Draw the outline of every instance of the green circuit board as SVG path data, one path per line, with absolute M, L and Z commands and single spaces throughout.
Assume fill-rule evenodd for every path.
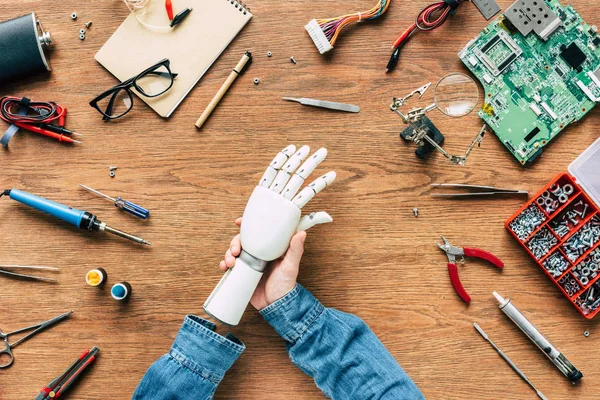
M 556 0 L 518 0 L 489 25 L 459 53 L 459 57 L 484 86 L 485 100 L 479 115 L 520 163 L 525 164 L 534 160 L 548 143 L 570 124 L 579 120 L 593 108 L 600 99 L 600 38 L 596 27 L 588 25 L 570 5 L 564 7 Z

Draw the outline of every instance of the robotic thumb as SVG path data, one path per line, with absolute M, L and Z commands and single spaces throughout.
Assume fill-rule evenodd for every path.
M 310 214 L 303 217 L 300 221 L 298 226 L 297 231 L 305 231 L 318 224 L 329 223 L 333 221 L 332 217 L 327 213 L 322 211 L 320 212 L 314 212 Z

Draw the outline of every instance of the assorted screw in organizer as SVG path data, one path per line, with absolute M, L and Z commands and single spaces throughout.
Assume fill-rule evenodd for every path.
M 567 275 L 559 280 L 559 284 L 565 291 L 569 297 L 572 297 L 576 293 L 581 290 L 581 287 L 577 282 L 571 275 L 572 274 L 567 274 Z
M 557 251 L 545 259 L 544 263 L 543 261 L 543 265 L 546 269 L 554 278 L 558 278 L 560 276 L 568 269 L 570 265 L 568 261 L 563 254 Z
M 561 238 L 567 235 L 571 230 L 579 225 L 585 218 L 588 214 L 589 205 L 582 200 L 578 200 L 569 210 L 561 214 L 561 216 L 552 220 L 549 224 L 552 230 Z
M 600 249 L 597 248 L 582 260 L 573 270 L 573 274 L 581 283 L 584 287 L 588 285 L 590 281 L 597 277 L 600 267 Z
M 585 291 L 575 300 L 575 304 L 579 307 L 584 315 L 588 315 L 596 311 L 600 306 L 600 296 L 598 296 L 600 293 L 600 282 L 597 282 L 592 285 Z
M 571 261 L 575 261 L 595 245 L 600 239 L 600 218 L 596 215 L 579 230 L 574 234 L 562 245 L 562 249 L 566 255 Z
M 547 227 L 544 227 L 534 235 L 528 243 L 527 246 L 532 253 L 538 260 L 544 257 L 552 248 L 558 244 L 558 240 Z
M 538 207 L 533 204 L 527 208 L 516 218 L 510 222 L 509 227 L 520 240 L 526 240 L 532 232 L 546 220 L 546 217 Z

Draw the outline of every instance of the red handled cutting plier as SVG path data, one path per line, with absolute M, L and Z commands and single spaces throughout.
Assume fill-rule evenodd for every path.
M 458 273 L 458 269 L 456 263 L 456 258 L 457 256 L 461 257 L 460 263 L 464 263 L 464 257 L 473 257 L 485 260 L 491 263 L 500 269 L 502 269 L 504 265 L 502 261 L 492 254 L 484 250 L 473 248 L 466 248 L 455 247 L 442 236 L 441 237 L 445 244 L 436 243 L 440 249 L 444 251 L 448 258 L 448 269 L 452 285 L 457 293 L 465 303 L 470 303 L 471 299 L 461 283 Z

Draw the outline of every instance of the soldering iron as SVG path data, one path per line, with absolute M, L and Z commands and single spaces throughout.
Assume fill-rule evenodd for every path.
M 53 216 L 78 227 L 83 230 L 108 232 L 141 244 L 151 245 L 151 243 L 143 239 L 118 230 L 110 227 L 96 218 L 96 216 L 86 211 L 79 210 L 17 189 L 4 190 L 0 195 L 8 195 L 10 198 L 28 206 Z

